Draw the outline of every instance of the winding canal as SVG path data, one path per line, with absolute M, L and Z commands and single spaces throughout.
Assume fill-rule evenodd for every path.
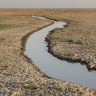
M 45 37 L 47 36 L 49 32 L 56 28 L 63 28 L 66 23 L 61 21 L 54 21 L 54 24 L 53 24 L 42 29 L 36 32 L 29 36 L 29 38 L 27 40 L 26 46 L 24 54 L 30 58 L 31 58 L 34 63 L 41 71 L 45 73 L 49 76 L 56 79 L 64 81 L 66 81 L 70 82 L 75 83 L 86 86 L 90 88 L 96 89 L 96 84 L 95 86 L 96 80 L 96 71 L 91 72 L 90 73 L 86 67 L 86 65 L 83 65 L 79 63 L 70 63 L 66 61 L 60 60 L 49 53 L 48 52 L 47 42 L 45 41 Z M 43 17 L 33 16 L 35 18 L 37 18 L 49 20 L 51 19 L 47 19 Z

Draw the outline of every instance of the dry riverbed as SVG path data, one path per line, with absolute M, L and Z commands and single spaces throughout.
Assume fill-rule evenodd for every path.
M 46 16 L 46 14 L 50 13 L 48 16 L 48 18 L 56 19 L 57 18 L 61 20 L 65 19 L 64 16 L 64 10 L 53 10 L 53 11 L 37 9 L 38 10 L 26 9 L 22 9 L 15 10 L 17 9 L 9 10 L 5 9 L 7 10 L 2 9 L 1 11 L 0 9 L 0 96 L 96 96 L 96 91 L 92 89 L 76 84 L 68 83 L 70 82 L 65 82 L 57 80 L 50 78 L 45 74 L 40 71 L 34 64 L 30 59 L 23 55 L 26 40 L 31 33 L 35 32 L 35 30 L 39 30 L 39 29 L 52 23 L 45 20 L 43 20 L 32 18 L 29 16 L 22 16 L 25 15 L 30 15 L 34 14 L 38 15 L 42 15 Z M 93 40 L 95 44 L 95 37 L 96 35 L 94 30 L 93 29 L 95 28 L 95 17 L 93 14 L 94 18 L 91 15 L 90 20 L 86 16 L 84 20 L 88 19 L 86 26 L 86 23 L 84 23 L 86 27 L 82 26 L 76 27 L 75 31 L 71 30 L 63 29 L 66 30 L 63 34 L 58 37 L 58 33 L 57 35 L 53 35 L 53 33 L 49 36 L 51 39 L 51 43 L 55 45 L 51 47 L 53 48 L 52 49 L 55 54 L 57 54 L 56 51 L 58 48 L 58 54 L 63 56 L 64 53 L 60 52 L 66 50 L 66 54 L 70 55 L 73 52 L 69 52 L 71 47 L 72 48 L 74 49 L 74 45 L 76 50 L 73 50 L 74 55 L 76 51 L 80 56 L 77 57 L 80 57 L 82 52 L 81 48 L 86 48 L 85 45 L 86 43 L 86 45 L 93 42 Z M 65 40 L 69 40 L 71 37 L 72 36 L 77 35 L 74 37 L 77 38 L 76 36 L 79 36 L 81 41 L 79 42 L 83 42 L 81 39 L 83 33 L 86 41 L 86 42 L 84 41 L 84 44 L 74 44 L 71 42 L 65 42 Z M 93 34 L 89 35 L 87 35 L 91 33 L 88 31 L 88 34 L 86 34 L 87 31 L 89 27 L 88 26 L 87 28 L 88 24 L 93 28 L 91 29 L 92 33 Z M 85 33 L 85 34 L 80 31 L 81 27 L 84 27 L 82 30 L 85 28 Z M 93 25 L 89 24 L 88 22 L 92 22 L 91 20 L 91 18 L 94 22 L 94 24 L 92 23 Z M 69 14 L 67 17 L 68 21 L 72 17 L 68 18 Z M 78 28 L 80 34 L 77 33 L 76 34 Z M 74 18 L 74 22 L 78 22 L 75 20 Z M 88 39 L 87 37 L 90 36 L 90 38 Z M 89 54 L 87 51 L 86 52 L 86 54 Z M 56 30 L 56 32 L 58 32 L 60 31 Z M 92 36 L 93 39 L 90 39 L 91 37 Z M 87 42 L 89 39 L 90 42 Z M 68 32 L 70 31 L 70 35 Z M 92 26 L 94 25 L 94 28 Z M 66 46 L 66 47 L 64 46 L 65 44 Z M 83 51 L 86 50 L 86 49 L 83 50 Z M 95 50 L 96 49 L 92 50 L 95 51 Z M 67 53 L 68 51 L 69 53 L 69 54 Z M 53 36 L 52 38 L 50 37 Z M 92 55 L 93 57 L 93 52 Z

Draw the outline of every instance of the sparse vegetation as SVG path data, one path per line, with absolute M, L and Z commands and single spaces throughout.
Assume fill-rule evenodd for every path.
M 0 36 L 0 40 L 5 40 L 5 37 Z
M 76 93 L 76 92 L 80 91 L 80 86 L 76 87 L 78 88 L 73 88 L 72 91 L 72 93 Z
M 66 42 L 70 42 L 74 44 L 84 44 L 84 41 L 81 39 L 76 38 L 78 37 L 73 37 L 71 38 L 66 40 Z
M 39 87 L 31 80 L 30 80 L 26 82 L 27 86 L 27 88 L 32 89 L 37 89 Z
M 20 27 L 24 27 L 24 28 L 28 26 L 28 28 L 30 27 L 32 30 L 44 26 L 44 23 L 46 26 L 46 22 L 43 20 L 36 20 L 34 17 L 33 19 L 28 17 L 29 16 L 32 16 L 32 14 L 40 16 L 44 16 L 52 19 L 61 20 L 68 20 L 76 22 L 80 22 L 80 23 L 77 24 L 63 29 L 56 34 L 52 36 L 56 38 L 57 40 L 61 42 L 60 44 L 61 45 L 57 44 L 56 48 L 54 43 L 54 48 L 57 49 L 54 53 L 63 53 L 60 55 L 64 56 L 63 52 L 64 53 L 69 54 L 71 58 L 71 52 L 78 53 L 79 55 L 78 57 L 81 61 L 82 57 L 80 54 L 84 55 L 83 56 L 84 60 L 89 62 L 90 64 L 90 59 L 93 64 L 96 60 L 95 52 L 96 54 L 96 52 L 95 45 L 90 45 L 92 42 L 92 44 L 96 44 L 96 18 L 96 9 L 90 9 L 92 10 L 86 9 L 88 10 L 78 9 L 51 9 L 53 10 L 45 9 L 47 10 L 41 9 L 1 9 L 0 12 L 0 18 L 1 16 L 4 18 L 1 18 L 0 23 L 0 24 L 4 25 L 3 24 L 13 25 L 14 24 L 19 26 L 20 23 Z M 0 74 L 1 74 L 1 78 L 3 81 L 4 82 L 0 82 L 0 93 L 1 95 L 5 94 L 19 95 L 28 95 L 28 96 L 32 95 L 32 96 L 36 95 L 37 96 L 44 95 L 52 96 L 50 95 L 65 96 L 75 96 L 80 95 L 84 96 L 87 94 L 91 96 L 95 96 L 96 94 L 96 92 L 93 93 L 92 89 L 84 87 L 80 87 L 81 89 L 75 87 L 74 89 L 73 86 L 77 84 L 68 83 L 68 86 L 58 85 L 63 81 L 60 81 L 60 83 L 56 80 L 52 79 L 51 80 L 45 77 L 39 72 L 35 72 L 34 70 L 35 70 L 33 65 L 32 63 L 33 68 L 32 66 L 31 68 L 28 62 L 25 62 L 25 60 L 21 55 L 19 56 L 21 46 L 18 45 L 22 43 L 18 43 L 24 35 L 25 33 L 25 29 L 22 28 L 23 30 L 16 29 L 17 31 L 10 32 L 10 30 L 6 30 L 2 31 L 4 28 L 1 29 L 0 35 L 2 36 L 1 40 L 1 41 L 4 40 L 5 41 L 0 47 L 0 58 L 1 56 L 0 60 L 1 64 L 4 64 L 2 66 L 6 64 L 11 66 L 9 70 L 7 75 L 7 69 L 5 66 L 4 70 L 5 71 L 2 75 L 3 70 Z M 66 43 L 65 40 L 67 38 L 71 39 L 71 36 L 76 36 L 77 39 L 82 40 L 80 39 L 84 40 L 84 42 L 83 46 L 78 44 L 70 44 L 73 42 Z M 34 81 L 30 80 L 26 82 L 24 81 L 29 79 L 32 78 L 38 82 L 39 83 L 40 83 L 40 86 L 37 86 L 37 85 Z M 6 32 L 9 37 L 8 39 L 5 39 L 3 36 L 7 37 L 6 36 Z M 22 88 L 20 82 L 25 82 L 21 84 L 26 88 Z M 54 84 L 59 84 L 54 87 L 53 84 L 54 83 L 53 82 L 57 82 L 55 83 Z M 48 83 L 41 83 L 43 81 L 48 81 Z M 83 21 L 83 20 L 86 22 L 82 23 L 79 21 Z M 86 43 L 88 40 L 88 44 L 85 45 L 85 41 Z M 6 85 L 7 83 L 8 90 L 6 89 Z M 8 19 L 4 17 L 8 16 Z M 32 89 L 38 89 L 34 91 Z M 94 52 L 95 53 L 92 53 L 92 49 Z M 25 66 L 27 68 L 24 70 Z M 88 52 L 90 51 L 90 55 Z M 15 76 L 13 75 L 15 72 Z M 51 88 L 49 87 L 51 84 Z M 19 35 L 19 38 L 15 38 L 18 37 Z M 60 48 L 57 47 L 60 46 Z M 64 50 L 61 49 L 65 48 L 64 49 Z M 19 78 L 23 77 L 22 78 L 22 79 Z M 81 25 L 84 24 L 83 26 Z M 10 27 L 13 28 L 15 27 Z M 17 33 L 18 30 L 18 35 Z M 88 48 L 89 46 L 89 50 Z M 19 65 L 19 69 L 18 67 Z
M 63 28 L 62 30 L 60 30 L 56 32 L 52 33 L 52 38 L 61 40 L 62 38 L 62 36 L 65 31 Z
M 62 35 L 60 34 L 62 33 L 57 32 L 55 33 L 51 36 L 55 39 L 60 39 Z
M 95 49 L 96 48 L 96 44 L 89 44 L 88 47 L 90 49 Z
M 73 26 L 72 25 L 72 29 L 77 28 L 78 28 L 83 25 L 85 21 L 80 21 L 77 23 Z
M 1 18 L 0 16 L 0 21 L 2 21 L 10 18 L 3 16 Z
M 2 66 L 2 70 L 8 70 L 8 66 Z
M 66 85 L 57 85 L 59 86 L 54 86 L 54 88 L 58 90 L 62 90 L 66 88 Z
M 63 58 L 61 59 L 69 58 L 73 60 L 77 59 L 77 58 L 82 62 L 86 62 L 90 69 L 91 68 L 92 68 L 91 64 L 93 65 L 93 69 L 96 65 L 96 56 L 93 54 L 96 54 L 96 29 L 95 31 L 96 27 L 96 10 L 88 10 L 90 9 L 82 10 L 70 10 L 70 9 L 67 11 L 64 10 L 62 14 L 57 14 L 53 13 L 52 15 L 50 14 L 50 18 L 54 19 L 55 18 L 56 20 L 60 19 L 58 20 L 69 20 L 68 22 L 69 26 L 67 26 L 61 30 L 64 30 L 59 33 L 58 34 L 58 30 L 57 30 L 53 33 L 47 36 L 49 36 L 49 41 L 51 42 L 49 46 L 51 51 L 51 53 L 58 57 Z M 73 51 L 75 55 L 76 54 L 77 55 L 73 57 Z M 54 47 L 52 46 L 51 48 L 50 46 L 53 45 L 54 43 Z M 51 17 L 54 14 L 55 17 Z M 67 57 L 67 55 L 69 55 L 71 56 Z M 66 56 L 65 53 L 67 54 Z M 58 42 L 55 42 L 56 41 Z
M 14 24 L 0 24 L 0 30 L 7 29 L 16 28 L 18 26 Z

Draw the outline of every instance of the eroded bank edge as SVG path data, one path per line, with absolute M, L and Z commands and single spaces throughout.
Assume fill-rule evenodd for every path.
M 33 34 L 33 33 L 38 31 L 39 30 L 44 28 L 53 24 L 55 22 L 51 22 L 51 23 L 42 27 L 28 33 L 21 39 L 21 47 L 20 52 L 21 50 L 20 55 L 23 55 L 26 59 L 26 61 L 32 64 L 32 65 L 35 69 L 35 70 L 41 74 L 41 77 L 45 77 L 51 79 L 55 79 L 49 76 L 43 72 L 33 63 L 32 59 L 28 57 L 25 55 L 24 54 L 25 49 L 27 40 L 29 36 Z M 61 20 L 68 23 L 63 27 L 67 27 L 72 25 L 73 21 L 67 20 L 63 19 L 65 20 Z M 50 41 L 47 37 L 47 40 L 45 37 L 45 39 L 48 43 L 48 47 L 49 49 L 47 50 L 50 50 L 50 45 L 49 47 L 51 41 L 51 39 Z M 53 31 L 57 29 L 55 29 L 51 31 L 46 37 L 49 35 L 51 35 L 52 32 L 55 32 Z M 50 51 L 50 53 L 59 58 L 60 60 L 61 56 L 60 59 L 59 56 L 57 56 L 52 52 Z M 54 20 L 57 21 L 62 21 L 60 20 Z M 62 28 L 59 28 L 60 31 Z M 82 87 L 81 84 L 80 86 Z M 49 18 L 48 17 L 48 19 L 49 19 Z M 75 84 L 75 83 L 74 82 L 74 84 Z M 86 86 L 86 88 L 87 88 L 87 87 Z M 93 88 L 93 90 L 94 90 L 94 89 Z
M 20 55 L 23 55 L 26 59 L 27 62 L 31 63 L 34 68 L 39 72 L 41 73 L 42 77 L 43 77 L 52 78 L 50 77 L 43 72 L 41 72 L 41 70 L 33 63 L 32 59 L 28 57 L 25 55 L 24 54 L 25 49 L 27 40 L 29 36 L 33 34 L 34 32 L 38 32 L 37 31 L 42 29 L 53 24 L 55 22 L 51 22 L 51 23 L 42 27 L 28 33 L 21 39 L 21 50 L 20 48 L 21 52 Z
M 53 50 L 51 50 L 53 46 L 53 42 L 52 44 L 53 40 L 51 37 L 52 34 L 58 31 L 61 31 L 63 29 L 61 28 L 57 28 L 53 30 L 49 32 L 49 33 L 45 38 L 46 42 L 48 42 L 48 47 L 47 45 L 48 49 L 48 52 L 52 54 L 54 56 L 61 60 L 65 60 L 69 62 L 80 63 L 86 65 L 86 66 L 88 69 L 89 70 L 96 70 L 96 68 L 91 66 L 92 65 L 88 64 L 89 63 L 85 60 L 79 59 L 74 58 L 76 59 L 72 59 L 71 57 L 69 58 L 63 57 L 65 56 L 62 57 L 61 55 L 55 54 Z M 77 24 L 77 22 L 64 20 L 65 21 L 68 23 L 65 25 L 64 24 L 64 28 L 70 27 L 71 26 L 75 26 L 73 25 Z M 55 47 L 56 42 L 54 45 Z

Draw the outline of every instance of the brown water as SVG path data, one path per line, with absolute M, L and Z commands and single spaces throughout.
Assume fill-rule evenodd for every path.
M 63 28 L 63 25 L 67 24 L 64 22 L 58 21 L 54 21 L 54 24 L 53 24 L 38 31 L 31 35 L 28 39 L 26 45 L 26 49 L 24 54 L 33 60 L 34 64 L 40 69 L 41 69 L 41 71 L 45 73 L 51 77 L 59 80 L 73 82 L 71 83 L 76 83 L 82 85 L 84 85 L 90 88 L 96 89 L 96 84 L 95 86 L 96 80 L 96 71 L 90 72 L 88 70 L 86 66 L 86 65 L 78 63 L 70 63 L 66 61 L 60 60 L 49 53 L 48 54 L 47 42 L 45 42 L 45 38 L 49 32 L 50 31 L 56 28 Z M 34 16 L 35 18 L 46 19 L 46 18 Z M 48 18 L 47 20 L 49 20 Z

